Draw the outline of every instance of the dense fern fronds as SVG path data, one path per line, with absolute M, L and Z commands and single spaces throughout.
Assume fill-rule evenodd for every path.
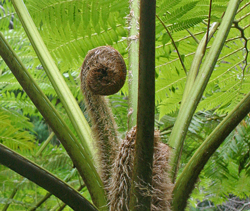
M 35 0 L 27 2 L 27 7 L 37 26 L 40 30 L 42 36 L 49 50 L 62 72 L 69 71 L 74 71 L 78 70 L 87 52 L 95 47 L 103 45 L 117 45 L 118 50 L 124 51 L 124 48 L 119 47 L 118 41 L 122 41 L 122 37 L 127 37 L 127 32 L 125 29 L 126 21 L 124 18 L 128 13 L 128 2 L 120 1 L 110 1 L 106 0 L 98 1 L 92 1 L 86 0 L 82 1 L 72 0 L 63 1 L 57 0 L 43 1 Z
M 161 23 L 157 20 L 156 38 L 157 42 L 156 53 L 156 68 L 157 72 L 156 91 L 156 100 L 161 103 L 160 110 L 160 117 L 177 109 L 181 101 L 183 91 L 185 86 L 186 76 L 174 47 L 171 43 L 171 39 Z M 188 1 L 177 0 L 173 1 L 159 1 L 158 6 L 157 14 L 171 33 L 171 35 L 178 48 L 187 70 L 190 68 L 192 57 L 197 47 L 197 43 L 186 30 L 200 23 L 208 17 L 206 12 L 208 7 L 207 2 L 201 1 Z M 196 30 L 192 32 L 194 36 L 199 36 L 202 32 Z M 169 100 L 165 98 L 169 96 Z M 202 27 L 196 27 L 200 29 Z
M 0 105 L 7 108 L 18 109 L 18 110 L 21 109 L 24 115 L 31 114 L 29 115 L 33 115 L 36 112 L 36 108 L 32 102 L 29 99 L 25 93 L 19 91 L 19 92 L 16 93 L 12 92 L 4 92 L 1 94 L 0 101 Z
M 218 61 L 214 72 L 205 91 L 203 100 L 196 111 L 203 109 L 210 110 L 216 107 L 218 112 L 224 113 L 229 111 L 242 99 L 243 95 L 249 91 L 249 43 L 249 23 L 250 19 L 249 12 L 249 5 L 247 1 L 242 1 L 234 23 Z M 159 103 L 160 101 L 160 117 L 172 112 L 179 108 L 186 79 L 186 77 L 175 49 L 174 49 L 166 32 L 162 29 L 161 33 L 158 34 L 158 47 L 156 52 L 157 60 L 157 72 L 158 76 L 156 86 L 156 96 Z M 202 23 L 197 24 L 190 19 L 190 23 L 195 26 L 187 31 L 183 30 L 176 33 L 173 27 L 171 16 L 167 14 L 172 14 L 174 9 L 170 12 L 166 9 L 164 15 L 164 7 L 160 5 L 159 10 L 166 25 L 171 32 L 172 29 L 172 35 L 184 62 L 186 69 L 189 69 L 192 62 L 193 56 L 198 45 L 199 40 L 204 36 L 207 26 L 205 25 L 208 14 L 204 13 L 208 6 L 206 1 L 200 1 L 196 3 L 204 6 L 199 7 L 195 6 L 195 11 L 189 15 L 189 10 L 187 9 L 185 15 L 178 17 L 178 20 L 172 20 L 180 23 L 190 16 L 191 18 L 198 17 L 203 18 Z M 219 21 L 226 7 L 226 1 L 213 1 L 211 21 Z M 176 1 L 177 5 L 173 7 L 180 11 L 185 10 L 185 7 L 177 6 L 186 4 L 192 12 L 192 5 L 196 2 L 190 1 Z M 210 42 L 207 47 L 209 51 Z M 184 30 L 189 27 L 183 27 Z M 170 4 L 175 1 L 168 2 Z M 202 27 L 205 30 L 201 31 Z M 163 100 L 166 96 L 168 98 Z
M 223 144 L 211 158 L 205 167 L 200 176 L 200 180 L 197 189 L 194 190 L 191 201 L 193 205 L 197 202 L 193 199 L 201 198 L 201 202 L 203 198 L 205 198 L 211 201 L 216 205 L 220 204 L 226 201 L 228 196 L 233 194 L 243 199 L 245 199 L 250 193 L 249 187 L 250 183 L 249 177 L 250 173 L 250 161 L 249 157 L 250 147 L 249 136 L 250 126 L 249 115 L 241 123 L 227 138 Z
M 114 45 L 124 56 L 126 53 L 127 38 L 126 21 L 125 17 L 128 15 L 128 2 L 114 1 L 109 1 L 105 0 L 96 2 L 88 1 L 60 1 L 58 0 L 44 1 L 35 0 L 26 2 L 26 5 L 42 36 L 57 65 L 64 76 L 65 80 L 76 98 L 80 101 L 82 100 L 82 95 L 79 88 L 79 69 L 86 54 L 89 50 L 100 45 Z M 48 97 L 57 99 L 55 92 L 49 81 L 32 48 L 28 39 L 22 29 L 19 30 L 20 24 L 17 20 L 15 30 L 8 30 L 8 24 L 1 22 L 5 28 L 4 34 L 7 39 L 15 50 L 22 61 L 29 70 L 38 84 Z M 2 93 L 10 92 L 20 88 L 19 84 L 0 58 L 0 71 L 3 71 L 0 80 L 0 88 Z M 16 19 L 13 6 L 9 2 L 3 4 L 4 11 L 9 11 L 8 14 L 13 14 Z M 6 103 L 12 101 L 13 97 L 9 98 L 10 95 L 5 94 Z M 58 111 L 64 112 L 60 106 Z M 54 100 L 57 106 L 59 106 L 58 101 Z M 20 99 L 16 99 L 18 102 Z
M 179 0 L 175 1 L 171 1 L 167 0 L 169 1 L 160 1 L 159 4 L 157 13 L 161 18 L 167 25 L 171 31 L 180 31 L 191 27 L 196 25 L 206 18 L 207 16 L 206 12 L 208 4 L 204 1 L 181 1 Z M 157 31 L 161 31 L 164 30 L 163 26 L 158 24 Z
M 192 154 L 212 131 L 225 116 L 224 114 L 220 116 L 216 114 L 212 111 L 198 111 L 193 117 L 190 125 L 188 129 L 187 138 L 187 139 L 185 143 L 185 147 L 183 149 L 182 157 L 182 161 L 181 161 L 183 164 L 190 159 Z M 176 120 L 176 113 L 172 113 L 168 115 L 164 115 L 157 123 L 158 126 L 161 131 L 161 135 L 164 136 L 164 142 L 168 143 L 168 139 L 173 127 Z
M 27 2 L 27 8 L 34 19 L 48 47 L 62 72 L 74 72 L 73 79 L 76 77 L 79 68 L 87 51 L 94 47 L 107 44 L 112 45 L 120 51 L 123 55 L 127 56 L 126 49 L 127 42 L 125 38 L 127 35 L 125 18 L 128 13 L 128 3 L 117 1 L 110 1 L 104 0 L 96 2 L 86 1 L 58 1 L 60 0 L 41 1 L 36 0 Z M 197 43 L 205 33 L 206 27 L 205 23 L 208 16 L 207 11 L 209 2 L 205 1 L 162 0 L 157 2 L 157 15 L 163 20 L 165 24 L 171 32 L 177 46 L 184 61 L 186 68 L 189 69 L 196 48 L 198 44 Z M 185 84 L 186 78 L 175 49 L 171 44 L 170 39 L 161 23 L 157 20 L 157 28 L 156 33 L 157 45 L 156 54 L 157 74 L 156 93 L 157 101 L 161 103 L 160 116 L 178 109 Z M 247 67 L 245 68 L 244 83 L 234 82 L 235 77 L 239 74 L 239 72 L 232 75 L 231 69 L 234 69 L 235 61 L 230 61 L 230 58 L 236 58 L 235 45 L 239 45 L 238 54 L 244 51 L 244 45 L 248 48 L 247 44 L 242 44 L 243 38 L 239 37 L 240 31 L 238 27 L 230 33 L 228 41 L 229 48 L 225 48 L 224 54 L 229 56 L 225 58 L 222 56 L 215 73 L 205 94 L 207 100 L 198 108 L 202 109 L 208 105 L 207 110 L 212 109 L 218 101 L 219 98 L 228 99 L 222 105 L 221 112 L 229 111 L 241 97 L 240 94 L 237 100 L 232 97 L 236 93 L 235 89 L 242 90 L 244 94 L 249 82 L 248 79 Z M 249 6 L 246 1 L 242 1 L 240 10 L 237 19 L 239 16 L 239 26 L 242 26 L 246 42 L 248 38 L 248 30 L 249 15 L 247 15 L 247 9 Z M 226 7 L 226 1 L 213 1 L 212 10 L 212 21 L 219 21 Z M 42 68 L 38 71 L 33 68 L 38 67 L 39 61 L 32 65 L 36 78 L 40 80 L 39 76 L 43 74 Z M 45 76 L 42 82 L 45 87 L 49 87 L 48 94 L 54 94 Z M 76 90 L 77 85 L 76 80 L 68 80 L 72 90 Z M 211 90 L 211 86 L 222 82 L 222 86 L 215 90 Z M 170 97 L 176 101 L 166 100 L 162 101 L 166 97 Z M 12 6 L 9 4 L 4 4 L 5 10 Z M 29 50 L 31 55 L 37 60 L 32 50 Z M 247 60 L 247 59 L 238 64 L 239 68 Z M 9 9 L 9 15 L 14 9 Z M 79 88 L 76 93 L 78 98 Z M 232 107 L 226 107 L 229 103 Z M 207 105 L 207 101 L 212 102 Z M 189 28 L 189 32 L 185 31 Z
M 224 48 L 218 61 L 217 66 L 211 78 L 209 83 L 210 87 L 208 87 L 205 99 L 201 104 L 198 109 L 204 108 L 209 109 L 216 107 L 214 104 L 221 100 L 221 104 L 217 111 L 220 112 L 229 112 L 243 97 L 245 93 L 249 92 L 250 81 L 249 50 L 250 27 L 249 24 L 250 18 L 248 10 L 249 6 L 242 4 L 236 17 L 235 21 L 231 30 Z M 211 89 L 211 84 L 212 85 L 217 85 L 216 88 Z M 244 1 L 242 2 L 248 3 Z

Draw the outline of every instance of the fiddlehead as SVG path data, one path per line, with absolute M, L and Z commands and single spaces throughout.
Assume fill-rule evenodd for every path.
M 94 134 L 97 141 L 98 153 L 100 161 L 100 171 L 109 199 L 109 207 L 110 211 L 127 211 L 128 209 L 130 191 L 133 165 L 134 155 L 134 150 L 136 139 L 136 127 L 134 127 L 127 133 L 126 137 L 120 144 L 117 138 L 116 125 L 107 101 L 102 95 L 108 95 L 116 93 L 124 84 L 126 76 L 126 66 L 120 54 L 114 48 L 107 46 L 102 46 L 89 51 L 83 63 L 81 70 L 81 87 L 82 91 L 85 96 L 86 106 L 92 120 Z M 160 142 L 159 132 L 156 130 L 154 140 L 154 153 L 152 187 L 147 188 L 145 194 L 152 195 L 152 211 L 165 210 L 169 211 L 170 207 L 171 195 L 173 186 L 168 176 L 169 167 L 168 162 L 170 152 L 170 148 L 166 145 Z M 138 184 L 139 189 L 144 192 L 145 188 L 144 184 Z
M 85 99 L 87 110 L 92 120 L 94 136 L 97 142 L 96 145 L 98 148 L 98 153 L 100 161 L 100 166 L 99 167 L 101 176 L 106 188 L 111 172 L 111 166 L 117 150 L 118 142 L 116 127 L 116 124 L 109 108 L 107 100 L 101 95 L 110 95 L 119 91 L 124 84 L 126 77 L 126 66 L 121 54 L 113 48 L 109 46 L 102 46 L 94 49 L 90 50 L 86 56 L 81 68 L 81 72 L 80 76 L 81 80 L 81 89 L 85 97 Z

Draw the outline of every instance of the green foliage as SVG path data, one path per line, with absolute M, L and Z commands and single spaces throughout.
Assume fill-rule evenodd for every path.
M 105 0 L 94 2 L 86 0 L 82 1 L 62 1 L 58 0 L 44 1 L 34 0 L 36 1 L 28 1 L 26 5 L 29 10 L 32 17 L 39 28 L 42 36 L 48 48 L 59 67 L 62 72 L 74 71 L 79 69 L 87 52 L 95 47 L 103 45 L 113 45 L 115 42 L 118 49 L 118 51 L 121 44 L 117 44 L 122 38 L 127 36 L 127 32 L 124 27 L 126 22 L 124 18 L 128 13 L 128 3 L 125 4 L 123 1 L 109 1 Z M 124 49 L 120 52 L 124 54 Z
M 111 45 L 121 53 L 127 62 L 127 17 L 129 13 L 129 1 L 103 0 L 98 1 L 82 0 L 50 0 L 46 1 L 38 0 L 26 0 L 25 3 L 45 43 L 71 91 L 82 106 L 82 96 L 79 86 L 78 76 L 83 59 L 89 50 L 95 47 L 103 45 Z M 250 82 L 249 53 L 250 21 L 248 0 L 242 0 L 236 18 L 207 87 L 190 126 L 187 138 L 183 149 L 182 166 L 186 163 L 197 148 L 229 111 L 249 92 Z M 43 124 L 31 125 L 30 119 L 42 120 L 41 116 L 20 86 L 1 58 L 0 59 L 0 142 L 15 150 L 22 150 L 23 154 L 57 175 L 61 178 L 67 178 L 72 174 L 71 184 L 76 188 L 82 183 L 69 158 L 64 149 L 60 146 L 49 145 L 40 157 L 34 158 L 34 154 L 40 149 L 36 141 L 42 142 L 48 134 L 47 126 Z M 249 194 L 250 161 L 249 156 L 250 149 L 249 138 L 250 122 L 248 117 L 227 139 L 223 145 L 210 160 L 201 175 L 198 187 L 194 191 L 190 201 L 194 206 L 198 199 L 202 200 L 206 198 L 217 204 L 224 202 L 230 193 L 242 197 Z M 161 23 L 157 19 L 156 24 L 156 89 L 157 123 L 166 142 L 178 112 L 181 103 L 187 77 L 182 67 L 176 51 L 169 36 Z M 206 33 L 209 1 L 177 0 L 157 0 L 157 13 L 171 33 L 184 62 L 185 67 L 189 71 L 198 43 Z M 57 96 L 42 67 L 20 23 L 10 1 L 0 1 L 0 30 L 4 35 L 43 91 L 49 98 L 67 123 L 73 129 Z M 0 165 L 0 205 L 1 209 L 7 203 L 11 204 L 10 210 L 21 210 L 30 208 L 47 193 L 43 190 Z M 122 94 L 127 93 L 127 85 L 120 94 L 109 97 L 110 103 L 122 137 L 127 129 L 127 96 Z M 213 0 L 211 20 L 219 23 L 229 1 L 223 0 Z M 40 210 L 50 210 L 59 202 L 55 197 L 51 197 Z M 14 199 L 9 198 L 12 191 L 17 186 L 18 192 Z M 214 39 L 213 37 L 206 48 L 208 52 Z M 85 188 L 81 193 L 91 199 Z M 39 139 L 34 136 L 34 129 L 38 133 Z
M 18 21 L 17 17 L 14 15 L 15 11 L 10 1 L 3 1 L 1 0 L 0 3 L 0 9 L 1 7 L 0 14 L 0 31 L 5 30 L 13 28 L 13 26 L 14 22 Z M 15 22 L 15 26 L 16 28 L 16 24 Z
M 223 144 L 210 159 L 209 161 L 200 175 L 198 183 L 189 200 L 190 204 L 195 207 L 197 203 L 206 199 L 210 201 L 215 205 L 219 205 L 226 202 L 228 199 L 229 195 L 235 195 L 242 199 L 246 199 L 249 195 L 249 175 L 250 169 L 249 150 L 250 152 L 249 132 L 250 126 L 249 117 L 247 117 L 227 138 Z M 205 113 L 199 116 L 199 118 L 202 122 L 201 127 L 196 131 L 199 135 L 203 130 L 204 136 L 208 135 L 218 123 L 222 117 L 217 116 L 210 113 Z M 202 143 L 202 139 L 193 136 L 189 136 L 185 144 L 182 160 L 183 163 L 190 159 L 196 148 Z
M 122 136 L 123 138 L 125 135 L 126 130 L 127 132 L 128 126 L 128 122 L 126 121 L 127 117 L 128 105 L 128 101 L 124 95 L 114 95 L 112 96 L 109 97 L 110 106 L 111 104 L 113 114 L 116 116 L 116 122 L 119 126 L 118 130 Z
M 0 142 L 7 146 L 12 148 L 13 149 L 30 150 L 34 148 L 34 136 L 32 136 L 29 132 L 24 129 L 33 131 L 33 124 L 29 123 L 27 118 L 25 118 L 17 112 L 13 111 L 0 107 L 0 125 L 1 123 L 0 132 Z
M 208 110 L 216 108 L 216 112 L 223 113 L 231 111 L 234 106 L 238 103 L 249 90 L 249 58 L 248 54 L 249 50 L 249 20 L 247 1 L 242 1 L 240 8 L 236 16 L 235 25 L 231 30 L 220 56 L 213 74 L 205 91 L 204 96 L 197 110 L 198 111 L 203 109 Z M 157 35 L 157 42 L 158 46 L 156 50 L 157 65 L 157 69 L 156 98 L 159 103 L 160 109 L 160 117 L 175 111 L 179 108 L 186 80 L 186 76 L 181 65 L 177 54 L 170 41 L 166 42 L 165 33 L 162 26 L 162 32 Z M 189 70 L 197 45 L 196 41 L 201 39 L 207 29 L 205 24 L 207 12 L 205 12 L 208 6 L 205 0 L 198 2 L 186 3 L 187 8 L 177 4 L 174 8 L 180 11 L 187 10 L 185 16 L 178 16 L 181 24 L 186 25 L 182 22 L 188 20 L 189 24 L 194 26 L 188 30 L 190 31 L 183 30 L 177 33 L 172 33 L 173 38 L 178 45 L 178 49 L 180 53 L 184 58 L 184 64 Z M 223 9 L 226 5 L 226 1 L 213 2 L 212 13 L 212 20 L 220 21 Z M 166 9 L 162 6 L 159 6 L 159 13 L 165 21 L 166 26 L 171 30 L 172 25 L 170 17 L 173 12 Z M 203 18 L 197 26 L 198 20 L 192 21 L 193 17 Z M 192 5 L 197 4 L 194 11 L 192 9 Z M 183 19 L 190 16 L 192 19 Z M 210 44 L 206 47 L 209 51 Z M 193 12 L 189 14 L 189 10 Z M 179 4 L 180 1 L 175 1 Z M 187 26 L 182 29 L 187 29 Z

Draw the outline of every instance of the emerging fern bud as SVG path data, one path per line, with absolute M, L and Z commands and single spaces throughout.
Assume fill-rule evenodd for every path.
M 85 76 L 87 85 L 92 92 L 97 95 L 109 95 L 113 94 L 117 92 L 121 89 L 125 82 L 126 76 L 126 66 L 124 61 L 122 57 L 118 51 L 113 48 L 109 46 L 103 46 L 95 48 L 89 51 L 86 57 L 82 66 L 82 71 L 81 75 Z
M 85 104 L 93 125 L 93 133 L 96 143 L 95 143 L 98 150 L 97 154 L 99 159 L 99 164 L 98 168 L 105 187 L 107 187 L 111 172 L 111 168 L 117 151 L 118 142 L 117 127 L 112 114 L 108 105 L 108 100 L 101 95 L 110 95 L 119 91 L 124 84 L 126 77 L 126 65 L 120 53 L 110 46 L 101 46 L 89 51 L 82 65 L 80 76 L 81 82 L 81 89 L 85 97 Z

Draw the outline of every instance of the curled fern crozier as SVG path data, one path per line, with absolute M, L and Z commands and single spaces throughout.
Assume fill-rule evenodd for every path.
M 94 49 L 90 50 L 86 56 L 81 68 L 81 72 L 80 76 L 81 80 L 81 89 L 85 97 L 85 105 L 92 121 L 93 133 L 98 151 L 99 164 L 98 168 L 105 187 L 107 187 L 111 172 L 111 167 L 117 151 L 118 144 L 119 144 L 116 126 L 112 113 L 108 105 L 108 100 L 102 95 L 110 95 L 119 91 L 125 83 L 126 75 L 126 66 L 122 57 L 118 51 L 109 46 L 102 46 Z

